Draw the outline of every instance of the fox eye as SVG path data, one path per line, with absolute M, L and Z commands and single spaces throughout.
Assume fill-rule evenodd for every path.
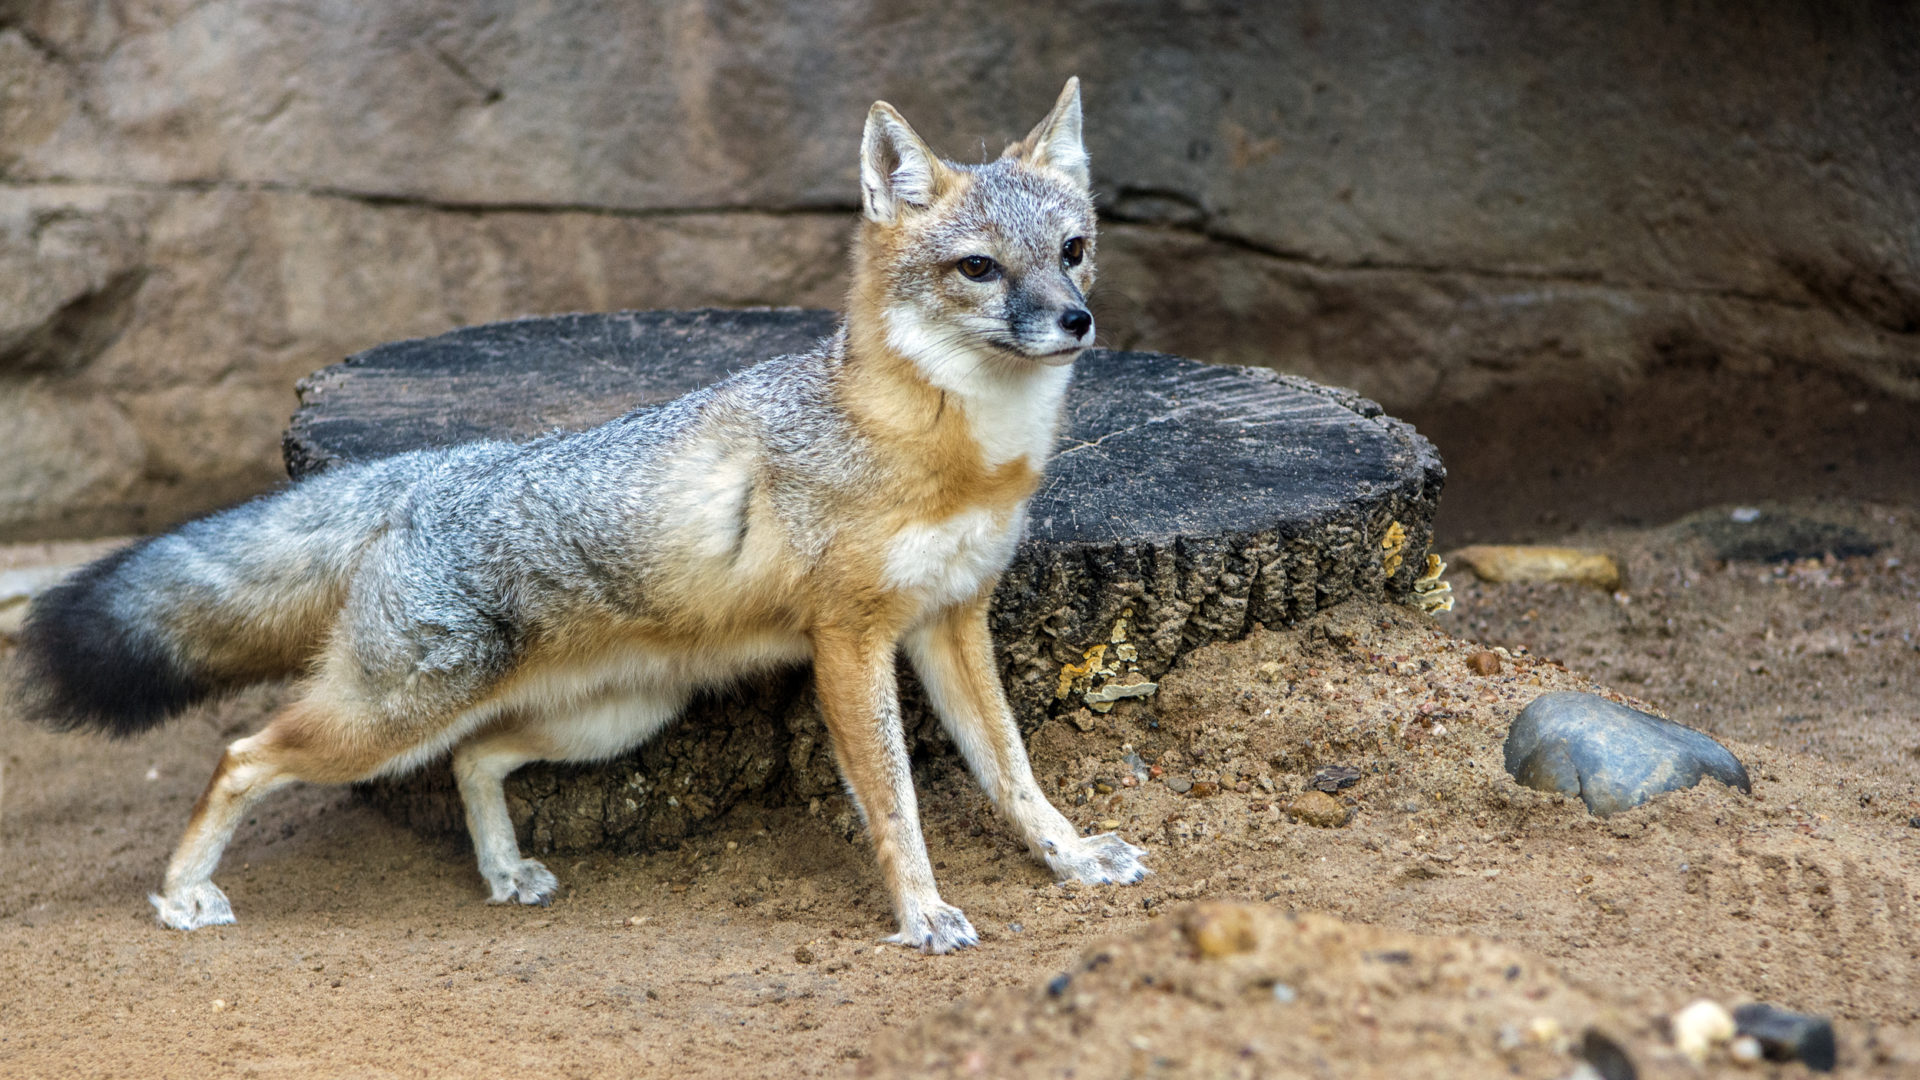
M 972 280 L 979 281 L 988 280 L 998 269 L 998 265 L 991 258 L 981 255 L 971 255 L 961 259 L 957 265 L 963 275 Z
M 1083 237 L 1073 237 L 1064 242 L 1062 249 L 1062 257 L 1068 267 L 1077 266 L 1083 261 L 1085 253 L 1085 242 Z

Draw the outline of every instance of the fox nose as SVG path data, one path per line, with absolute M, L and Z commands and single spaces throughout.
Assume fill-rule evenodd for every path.
M 1059 324 L 1063 330 L 1076 339 L 1085 335 L 1092 325 L 1092 317 L 1088 311 L 1080 308 L 1070 308 L 1059 317 Z

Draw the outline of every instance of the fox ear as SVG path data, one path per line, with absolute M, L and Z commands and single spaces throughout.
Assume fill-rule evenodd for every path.
M 1065 175 L 1085 192 L 1090 186 L 1088 159 L 1082 140 L 1082 113 L 1078 77 L 1070 77 L 1051 111 L 1024 140 L 1009 148 L 1007 157 L 1016 155 L 1028 164 L 1052 169 Z
M 930 207 L 943 182 L 947 169 L 891 105 L 876 101 L 868 114 L 862 141 L 861 176 L 864 211 L 867 218 L 881 224 L 893 222 L 903 207 Z

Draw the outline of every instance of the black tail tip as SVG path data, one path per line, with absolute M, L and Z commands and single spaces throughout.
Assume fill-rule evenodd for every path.
M 117 738 L 130 737 L 160 724 L 174 714 L 207 696 L 211 688 L 178 663 L 148 630 L 129 624 L 115 612 L 114 594 L 125 587 L 118 573 L 145 545 L 135 545 L 88 565 L 32 601 L 14 662 L 15 697 L 27 717 L 56 730 L 95 730 Z

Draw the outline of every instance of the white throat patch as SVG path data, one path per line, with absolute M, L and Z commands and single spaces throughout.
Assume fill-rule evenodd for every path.
M 1072 377 L 1072 365 L 1019 364 L 989 350 L 955 342 L 954 336 L 925 321 L 910 305 L 900 304 L 883 311 L 888 346 L 914 363 L 933 386 L 956 396 L 989 468 L 1024 456 L 1037 472 L 1050 457 L 1057 437 L 1061 404 Z

